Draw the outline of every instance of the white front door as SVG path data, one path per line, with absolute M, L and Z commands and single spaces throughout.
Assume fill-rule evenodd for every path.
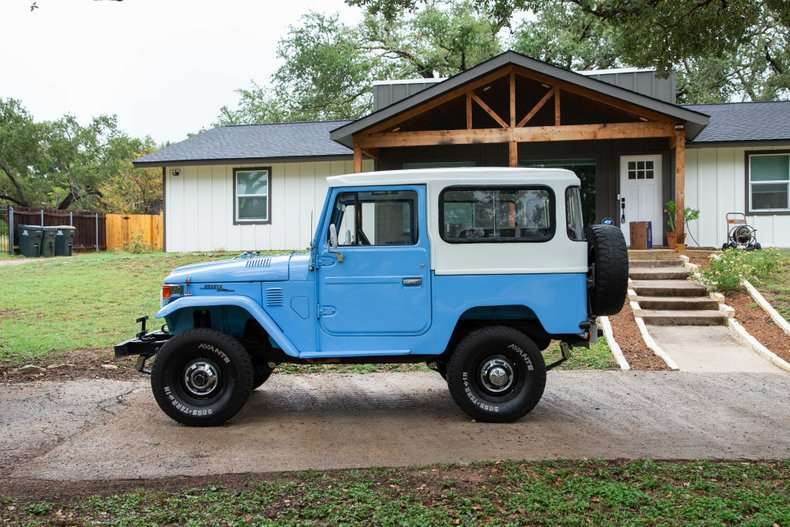
M 620 157 L 620 207 L 624 203 L 624 208 L 619 210 L 621 228 L 628 244 L 630 245 L 629 221 L 652 221 L 652 238 L 654 246 L 663 245 L 662 175 L 661 163 L 662 159 L 661 155 L 630 155 Z

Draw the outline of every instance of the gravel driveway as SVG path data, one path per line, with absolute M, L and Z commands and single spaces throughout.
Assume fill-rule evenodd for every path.
M 500 459 L 607 458 L 790 458 L 790 375 L 760 373 L 606 372 L 550 372 L 544 399 L 528 417 L 514 424 L 488 424 L 472 422 L 455 407 L 441 378 L 435 373 L 276 375 L 252 396 L 244 411 L 226 426 L 208 429 L 187 428 L 168 420 L 155 404 L 145 381 L 84 380 L 0 386 L 0 476 L 17 480 L 80 480 L 150 478 L 189 475 L 408 465 Z

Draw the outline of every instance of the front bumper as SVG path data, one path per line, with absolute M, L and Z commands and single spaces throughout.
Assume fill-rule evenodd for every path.
M 150 333 L 140 334 L 133 338 L 118 344 L 114 348 L 115 358 L 117 359 L 129 356 L 136 355 L 143 357 L 148 358 L 156 354 L 159 350 L 173 335 L 163 331 L 155 331 Z

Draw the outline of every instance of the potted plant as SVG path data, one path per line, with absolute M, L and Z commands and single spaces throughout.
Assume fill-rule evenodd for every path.
M 664 211 L 667 215 L 667 230 L 665 234 L 667 248 L 674 249 L 676 246 L 675 225 L 677 206 L 675 200 L 669 200 L 665 205 Z M 699 218 L 699 210 L 686 207 L 684 210 L 684 223 L 687 225 L 689 221 L 696 220 Z M 680 243 L 685 243 L 685 230 L 684 233 L 684 238 Z

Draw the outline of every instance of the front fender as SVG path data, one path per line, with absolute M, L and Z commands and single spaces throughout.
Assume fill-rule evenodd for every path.
M 231 306 L 243 309 L 258 322 L 268 334 L 287 355 L 298 358 L 299 352 L 274 321 L 257 302 L 246 296 L 223 296 L 219 297 L 201 296 L 185 296 L 170 302 L 156 313 L 156 318 L 165 318 L 182 309 L 189 308 L 206 308 Z

